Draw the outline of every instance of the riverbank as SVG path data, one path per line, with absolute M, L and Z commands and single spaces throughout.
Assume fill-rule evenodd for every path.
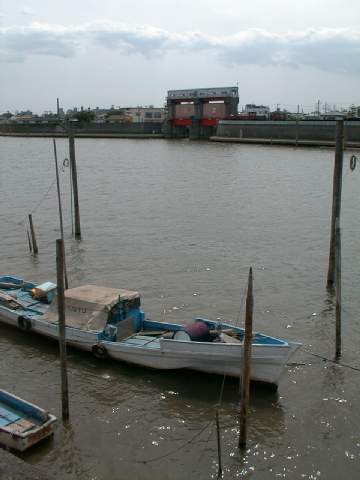
M 128 124 L 106 123 L 99 124 L 95 123 L 85 123 L 75 122 L 71 126 L 74 137 L 82 138 L 163 138 L 164 134 L 163 129 L 163 125 L 161 122 L 151 123 L 132 123 Z M 9 123 L 0 125 L 0 136 L 23 137 L 32 137 L 36 138 L 41 137 L 67 137 L 69 133 L 65 125 L 60 123 L 22 124 L 13 124 Z
M 215 141 L 245 143 L 252 143 L 266 145 L 292 145 L 316 147 L 333 147 L 336 133 L 336 121 L 326 121 L 322 120 L 306 121 L 277 121 L 221 120 L 218 125 L 216 135 L 212 137 Z M 352 120 L 348 120 L 344 122 L 344 132 L 345 144 L 351 148 L 358 148 L 360 145 L 360 121 Z
M 244 138 L 232 137 L 214 136 L 209 139 L 214 142 L 234 143 L 253 144 L 265 145 L 288 146 L 313 147 L 322 147 L 335 148 L 335 141 L 317 140 L 301 140 L 273 138 Z M 360 142 L 346 142 L 345 148 L 349 149 L 360 149 Z
M 137 139 L 165 138 L 163 134 L 156 133 L 152 134 L 141 134 L 119 133 L 75 133 L 74 136 L 76 138 L 114 138 Z M 54 138 L 66 138 L 69 136 L 66 134 L 57 132 L 49 133 L 26 133 L 24 132 L 18 133 L 0 132 L 0 137 L 25 137 L 42 138 L 47 137 Z

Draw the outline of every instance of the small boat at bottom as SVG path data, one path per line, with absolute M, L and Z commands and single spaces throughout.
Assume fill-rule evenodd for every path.
M 8 448 L 16 450 L 21 452 L 29 448 L 37 443 L 53 434 L 54 426 L 57 418 L 39 407 L 28 402 L 4 390 L 0 389 L 0 444 Z
M 223 374 L 235 377 L 242 376 L 244 329 L 230 324 L 197 317 L 187 325 L 148 320 L 140 307 L 140 297 L 139 292 L 92 285 L 85 285 L 65 290 L 66 340 L 68 345 L 91 352 L 98 358 L 108 358 L 157 369 L 189 369 L 208 373 Z M 55 284 L 48 282 L 40 285 L 10 276 L 2 276 L 0 280 L 0 321 L 19 328 L 24 331 L 32 331 L 54 339 L 58 339 L 58 310 Z M 276 385 L 289 358 L 302 345 L 255 332 L 252 338 L 251 379 Z

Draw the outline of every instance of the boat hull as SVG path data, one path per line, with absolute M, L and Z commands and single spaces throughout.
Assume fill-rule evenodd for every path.
M 48 437 L 54 433 L 54 427 L 57 420 L 56 417 L 50 414 L 39 407 L 28 402 L 4 390 L 0 390 L 0 444 L 10 449 L 22 452 Z
M 160 339 L 160 350 L 154 349 L 146 351 L 140 347 L 129 348 L 116 342 L 103 342 L 110 358 L 151 368 L 164 370 L 183 369 L 188 369 L 206 373 L 224 375 L 240 378 L 242 374 L 243 360 L 243 345 L 228 345 L 219 343 L 197 342 L 185 342 Z M 288 343 L 287 346 L 276 347 L 252 345 L 251 380 L 277 385 L 287 361 L 301 345 L 297 343 Z
M 22 452 L 28 449 L 43 440 L 53 435 L 54 431 L 54 423 L 56 422 L 56 418 L 51 415 L 49 421 L 45 424 L 39 427 L 30 434 L 15 434 L 12 432 L 6 432 L 0 428 L 0 444 L 12 450 Z
M 189 369 L 201 372 L 224 375 L 235 377 L 241 377 L 243 360 L 243 343 L 229 343 L 194 341 L 187 341 L 159 338 L 148 338 L 142 339 L 138 335 L 138 342 L 132 342 L 127 339 L 120 341 L 109 341 L 101 340 L 98 332 L 88 331 L 66 326 L 66 341 L 68 345 L 85 351 L 91 351 L 102 358 L 108 358 L 150 368 L 162 370 Z M 301 344 L 290 342 L 278 341 L 279 345 L 252 344 L 251 379 L 257 381 L 277 385 L 286 363 L 292 354 L 299 348 Z M 53 339 L 58 339 L 58 325 L 45 321 L 40 318 L 30 318 L 27 331 L 31 331 Z M 0 307 L 0 321 L 19 328 L 19 317 L 16 312 Z M 240 333 L 241 329 L 228 325 L 226 325 Z M 154 322 L 158 328 L 162 326 L 161 322 Z

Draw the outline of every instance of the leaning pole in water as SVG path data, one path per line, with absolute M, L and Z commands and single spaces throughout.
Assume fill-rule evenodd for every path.
M 74 230 L 75 232 L 75 236 L 77 239 L 81 239 L 80 214 L 79 205 L 78 187 L 77 178 L 77 171 L 75 151 L 75 144 L 73 128 L 71 121 L 69 121 L 68 136 L 69 134 L 69 149 L 70 165 L 72 180 L 72 187 L 74 203 L 74 220 L 75 226 Z
M 57 189 L 58 200 L 59 218 L 61 238 L 62 240 L 62 244 L 64 251 L 62 256 L 64 263 L 64 273 L 65 285 L 65 289 L 68 289 L 68 281 L 66 263 L 65 247 L 64 236 L 63 221 L 62 208 L 61 197 L 58 166 L 57 151 L 55 138 L 53 140 L 54 155 L 56 175 Z
M 252 268 L 250 268 L 248 282 L 248 286 L 246 302 L 245 330 L 243 362 L 243 368 L 241 382 L 241 392 L 240 415 L 239 421 L 240 423 L 239 446 L 240 449 L 246 449 L 247 433 L 247 414 L 249 401 L 250 387 L 251 365 L 252 330 L 253 312 L 253 279 Z

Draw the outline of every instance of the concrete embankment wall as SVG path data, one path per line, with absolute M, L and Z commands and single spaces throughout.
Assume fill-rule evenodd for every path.
M 118 124 L 81 123 L 73 123 L 74 135 L 80 137 L 157 137 L 163 135 L 163 123 L 140 123 Z M 0 135 L 11 136 L 62 136 L 67 135 L 64 128 L 61 124 L 0 124 Z
M 277 140 L 291 143 L 297 141 L 312 142 L 322 144 L 329 142 L 333 142 L 335 137 L 336 121 L 330 121 L 294 121 L 230 121 L 224 120 L 219 122 L 214 140 L 227 139 L 232 139 L 242 141 L 248 140 L 252 143 L 264 141 L 263 143 L 268 143 L 272 140 Z M 360 121 L 345 121 L 345 141 L 348 142 L 360 143 Z

